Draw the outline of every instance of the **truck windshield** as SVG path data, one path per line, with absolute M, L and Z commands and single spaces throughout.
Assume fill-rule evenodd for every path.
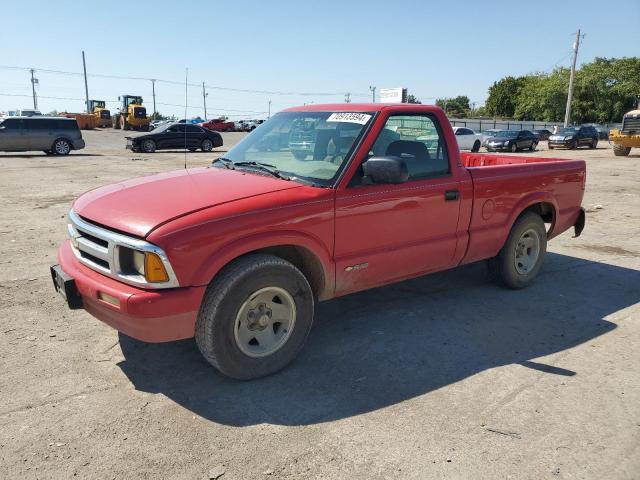
M 263 123 L 228 152 L 225 158 L 233 162 L 255 162 L 270 165 L 282 174 L 295 180 L 304 180 L 324 186 L 331 185 L 348 160 L 356 143 L 373 117 L 373 113 L 351 112 L 282 112 Z

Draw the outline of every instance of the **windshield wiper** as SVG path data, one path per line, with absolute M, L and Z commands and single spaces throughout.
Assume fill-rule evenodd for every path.
M 234 169 L 234 163 L 229 159 L 225 157 L 220 157 L 218 158 L 217 158 L 212 161 L 212 165 L 216 163 L 216 162 L 220 162 L 225 168 L 230 169 Z
M 241 161 L 239 162 L 233 162 L 234 166 L 242 166 L 254 168 L 264 171 L 277 178 L 287 180 L 291 180 L 288 176 L 281 174 L 279 170 L 273 165 L 265 163 L 252 161 Z

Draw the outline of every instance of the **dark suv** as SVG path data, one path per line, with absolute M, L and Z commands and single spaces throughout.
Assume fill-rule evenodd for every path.
M 76 120 L 71 118 L 35 116 L 33 117 L 8 117 L 0 120 L 0 151 L 20 152 L 41 150 L 48 154 L 67 155 L 70 151 L 84 148 L 85 144 Z
M 548 148 L 551 149 L 559 147 L 574 149 L 584 146 L 588 146 L 590 148 L 596 148 L 599 136 L 597 130 L 592 126 L 582 126 L 580 127 L 571 127 L 561 128 L 557 133 L 550 136 L 548 142 Z

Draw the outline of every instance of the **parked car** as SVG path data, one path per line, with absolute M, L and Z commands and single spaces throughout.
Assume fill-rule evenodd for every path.
M 185 119 L 181 119 L 176 122 L 176 123 L 197 124 L 204 122 L 204 121 L 202 118 L 198 117 L 193 117 L 195 118 Z
M 532 151 L 537 148 L 538 140 L 536 136 L 529 130 L 501 130 L 493 137 L 488 140 L 486 144 L 487 151 L 504 151 L 515 152 L 526 149 Z
M 585 215 L 581 205 L 584 192 L 585 162 L 581 160 L 499 156 L 458 152 L 455 137 L 444 111 L 434 106 L 407 104 L 344 104 L 297 107 L 275 114 L 256 134 L 250 135 L 207 168 L 190 169 L 144 177 L 89 191 L 75 201 L 68 217 L 70 239 L 59 246 L 58 264 L 51 267 L 54 288 L 63 295 L 69 308 L 81 308 L 129 336 L 152 343 L 194 337 L 205 358 L 227 376 L 245 380 L 274 373 L 292 361 L 300 351 L 311 329 L 316 302 L 487 259 L 492 278 L 505 287 L 517 289 L 531 285 L 540 271 L 548 240 L 573 227 L 577 237 L 584 229 Z M 279 135 L 301 121 L 313 125 L 314 153 L 299 161 L 281 141 L 272 142 L 273 149 L 261 152 L 262 139 Z M 416 138 L 438 136 L 429 146 Z M 540 301 L 519 296 L 517 302 Z
M 202 123 L 201 126 L 210 130 L 217 131 L 221 131 L 230 132 L 236 129 L 234 122 L 227 121 L 224 119 L 219 118 L 217 119 L 213 119 Z
M 579 127 L 571 127 L 561 128 L 556 135 L 554 134 L 549 137 L 548 145 L 549 149 L 559 148 L 566 148 L 575 149 L 583 146 L 587 146 L 590 148 L 596 148 L 598 141 L 598 133 L 594 127 L 590 126 L 581 126 Z
M 539 141 L 546 141 L 552 133 L 550 130 L 546 129 L 535 129 L 537 130 L 532 130 L 532 132 L 536 137 Z
M 168 123 L 172 123 L 171 121 L 167 120 L 152 120 L 149 125 L 149 129 L 152 130 L 160 126 L 161 125 Z
M 36 116 L 31 117 L 15 116 L 0 119 L 0 151 L 20 152 L 41 150 L 48 154 L 67 155 L 73 150 L 82 149 L 86 146 L 76 120 L 71 118 Z
M 135 152 L 153 153 L 154 151 L 164 149 L 186 149 L 193 151 L 200 149 L 207 152 L 223 145 L 223 140 L 219 133 L 208 130 L 196 125 L 179 123 L 171 123 L 160 126 L 149 132 L 132 136 L 125 137 L 127 141 L 126 148 L 130 149 Z
M 456 137 L 457 142 L 460 150 L 469 150 L 473 152 L 478 152 L 482 144 L 482 135 L 476 133 L 471 129 L 464 127 L 453 127 L 454 134 Z
M 481 132 L 482 138 L 482 146 L 486 147 L 486 145 L 487 141 L 501 131 L 500 129 L 489 129 Z

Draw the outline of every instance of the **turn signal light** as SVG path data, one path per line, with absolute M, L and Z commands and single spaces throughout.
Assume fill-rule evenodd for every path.
M 145 278 L 147 282 L 154 283 L 165 282 L 169 280 L 169 278 L 161 258 L 155 253 L 149 252 L 145 252 L 144 268 Z

